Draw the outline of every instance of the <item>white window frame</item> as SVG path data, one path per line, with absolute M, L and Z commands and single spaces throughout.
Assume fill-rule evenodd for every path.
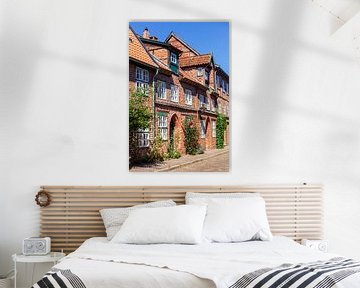
M 158 126 L 159 134 L 162 140 L 168 140 L 168 125 L 167 120 L 168 116 L 166 115 L 158 115 Z
M 200 67 L 198 68 L 197 69 L 197 74 L 198 78 L 199 76 L 203 76 L 204 70 L 204 68 Z
M 209 99 L 206 95 L 205 97 L 205 102 L 204 102 L 206 110 L 210 111 L 210 104 Z
M 147 83 L 149 82 L 149 71 L 145 69 L 138 67 L 136 67 L 136 80 L 141 81 Z
M 211 98 L 211 111 L 214 112 L 216 111 L 216 100 L 213 98 Z
M 158 80 L 157 83 L 156 94 L 159 99 L 166 99 L 166 82 Z
M 212 120 L 212 137 L 215 138 L 216 138 L 216 120 Z
M 176 85 L 171 85 L 171 101 L 174 102 L 179 102 L 179 87 Z
M 145 95 L 148 95 L 149 91 L 149 84 L 144 82 L 138 81 L 136 81 L 136 90 L 141 91 L 143 91 Z
M 202 139 L 206 138 L 206 120 L 200 120 L 200 136 Z
M 190 105 L 192 105 L 192 90 L 188 89 L 185 89 L 185 104 Z
M 139 129 L 136 133 L 137 145 L 139 148 L 143 148 L 150 147 L 150 134 L 149 129 Z
M 205 106 L 205 96 L 202 94 L 199 95 L 200 108 L 203 106 Z
M 177 64 L 177 55 L 173 52 L 171 52 L 170 55 L 170 62 L 174 64 Z

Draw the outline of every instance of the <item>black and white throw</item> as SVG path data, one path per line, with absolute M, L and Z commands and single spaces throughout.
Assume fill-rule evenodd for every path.
M 328 288 L 335 287 L 336 283 L 337 283 L 353 274 L 360 272 L 360 262 L 351 259 L 341 258 L 333 258 L 327 261 L 318 261 L 310 263 L 298 264 L 284 264 L 275 268 L 265 268 L 254 271 L 243 276 L 228 288 Z
M 34 288 L 86 288 L 86 287 L 82 281 L 78 276 L 74 274 L 68 269 L 62 270 L 53 268 L 52 270 L 47 273 L 44 277 L 31 287 Z

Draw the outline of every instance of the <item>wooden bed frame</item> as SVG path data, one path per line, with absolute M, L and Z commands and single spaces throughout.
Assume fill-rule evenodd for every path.
M 116 207 L 126 207 L 158 200 L 172 199 L 179 204 L 183 204 L 186 192 L 205 192 L 209 193 L 234 192 L 259 192 L 266 201 L 267 213 L 271 229 L 274 235 L 285 235 L 297 241 L 304 239 L 321 239 L 323 231 L 322 185 L 301 184 L 299 185 L 243 186 L 42 186 L 41 189 L 49 193 L 52 201 L 49 206 L 41 208 L 40 224 L 42 237 L 49 236 L 52 240 L 52 251 L 58 251 L 62 250 L 67 253 L 72 252 L 90 237 L 105 236 L 105 229 L 98 209 Z

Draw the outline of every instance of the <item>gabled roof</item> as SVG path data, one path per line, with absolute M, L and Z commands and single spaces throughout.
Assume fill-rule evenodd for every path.
M 197 51 L 183 40 L 179 37 L 172 31 L 171 31 L 169 35 L 167 37 L 164 42 L 169 42 L 170 38 L 173 37 L 176 39 L 191 51 L 195 54 L 198 55 L 199 55 L 201 54 Z
M 129 25 L 129 58 L 142 63 L 149 66 L 156 68 L 158 68 L 158 66 L 136 35 L 132 28 Z
M 174 46 L 169 43 L 160 41 L 158 40 L 150 39 L 139 36 L 138 37 L 142 43 L 147 43 L 163 47 L 174 51 L 180 53 L 178 52 L 182 52 L 181 50 Z
M 204 65 L 209 64 L 212 60 L 212 54 L 208 53 L 210 54 L 205 54 L 201 55 L 186 57 L 180 57 L 179 62 L 180 66 L 183 67 L 187 67 Z

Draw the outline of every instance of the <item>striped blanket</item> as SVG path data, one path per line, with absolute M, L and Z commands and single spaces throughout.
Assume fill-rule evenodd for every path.
M 284 264 L 276 268 L 269 268 L 261 269 L 245 275 L 228 288 L 312 288 L 329 288 L 333 287 L 340 281 L 353 274 L 360 272 L 360 262 L 357 262 L 351 259 L 339 258 L 334 258 L 327 261 L 320 261 L 302 264 Z
M 86 288 L 82 281 L 78 276 L 74 274 L 68 269 L 64 270 L 58 269 L 53 268 L 52 270 L 47 273 L 44 277 L 31 287 L 34 288 Z
M 327 288 L 336 287 L 337 283 L 349 276 L 360 272 L 360 262 L 351 259 L 339 258 L 334 258 L 327 261 L 319 261 L 310 263 L 298 264 L 284 264 L 275 268 L 264 268 L 250 273 L 243 276 L 228 288 Z M 86 288 L 82 280 L 68 269 L 63 270 L 54 268 L 45 275 L 42 279 L 32 286 L 32 288 Z

